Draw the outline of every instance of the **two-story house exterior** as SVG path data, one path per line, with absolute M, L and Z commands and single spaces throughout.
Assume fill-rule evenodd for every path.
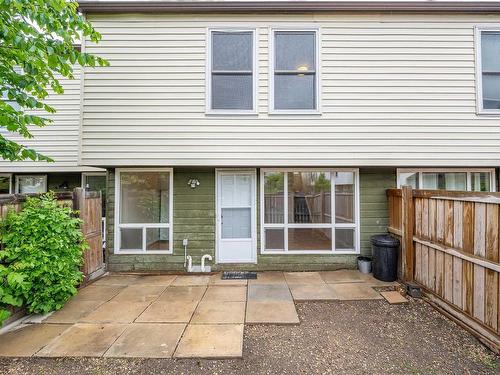
M 410 183 L 414 188 L 496 191 L 500 151 L 500 1 L 135 1 L 81 0 L 80 8 L 103 37 L 99 45 L 82 40 L 82 49 L 108 59 L 110 67 L 85 68 L 81 75 L 78 149 L 72 149 L 79 168 L 101 168 L 107 170 L 107 260 L 110 271 L 153 270 L 183 270 L 185 250 L 198 265 L 203 254 L 211 254 L 214 269 L 332 269 L 354 265 L 357 254 L 370 254 L 370 235 L 386 232 L 387 208 L 386 189 Z

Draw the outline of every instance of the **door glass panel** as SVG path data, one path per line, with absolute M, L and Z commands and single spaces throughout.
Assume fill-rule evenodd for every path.
M 251 176 L 247 175 L 236 175 L 235 178 L 235 206 L 251 206 L 252 197 L 251 196 Z
M 337 172 L 335 186 L 335 209 L 336 223 L 354 223 L 355 216 L 354 215 L 355 210 L 354 187 L 354 173 L 350 172 Z
M 331 172 L 288 172 L 288 223 L 331 223 Z
M 264 175 L 264 223 L 268 224 L 273 223 L 284 223 L 284 173 L 280 172 L 266 172 Z
M 221 236 L 223 239 L 234 238 L 251 238 L 251 208 L 221 208 L 221 221 L 222 225 Z
M 332 240 L 331 238 L 332 228 L 288 228 L 288 247 L 290 251 L 297 250 L 311 251 L 324 250 L 332 251 Z
M 143 231 L 142 228 L 120 228 L 120 250 L 142 250 L 143 247 L 142 238 Z
M 159 251 L 157 250 L 165 251 L 169 251 L 169 228 L 146 228 L 146 250 Z

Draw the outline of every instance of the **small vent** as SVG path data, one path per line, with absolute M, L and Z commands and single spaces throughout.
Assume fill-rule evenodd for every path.
M 236 271 L 224 271 L 222 275 L 222 279 L 226 280 L 233 279 L 257 279 L 257 273 L 255 272 L 241 271 L 240 272 Z

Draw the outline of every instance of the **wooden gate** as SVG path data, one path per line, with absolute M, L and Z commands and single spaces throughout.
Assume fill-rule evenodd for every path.
M 84 263 L 82 267 L 82 271 L 85 277 L 84 283 L 104 273 L 105 267 L 103 255 L 102 236 L 102 211 L 101 207 L 102 203 L 101 191 L 87 191 L 81 188 L 76 188 L 73 194 L 73 209 L 79 211 L 79 215 L 82 222 L 82 231 L 89 246 L 88 250 L 84 252 Z
M 421 286 L 428 300 L 441 310 L 477 335 L 479 339 L 495 351 L 500 352 L 500 193 L 490 193 L 414 190 L 406 186 L 401 189 L 391 189 L 387 191 L 389 202 L 389 232 L 401 238 L 400 276 L 402 280 L 415 282 Z

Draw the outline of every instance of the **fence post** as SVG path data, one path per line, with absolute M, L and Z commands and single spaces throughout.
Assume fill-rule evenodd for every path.
M 414 233 L 414 207 L 413 190 L 411 186 L 402 186 L 402 229 L 401 244 L 402 268 L 403 268 L 402 272 L 405 282 L 413 281 L 414 275 L 414 261 L 415 255 L 413 239 Z

